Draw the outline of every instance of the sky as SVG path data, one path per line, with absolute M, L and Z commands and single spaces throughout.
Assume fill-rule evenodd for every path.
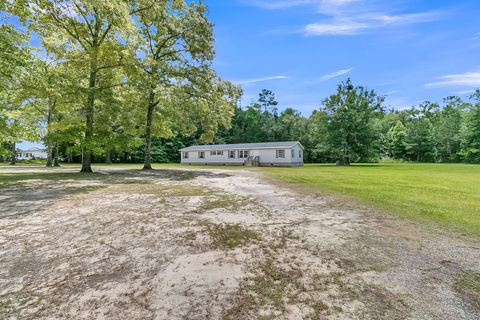
M 323 99 L 334 93 L 338 84 L 350 77 L 354 84 L 366 86 L 386 96 L 386 108 L 404 109 L 427 100 L 437 102 L 450 95 L 459 95 L 466 98 L 480 85 L 480 0 L 382 0 L 204 0 L 209 8 L 209 18 L 214 23 L 216 55 L 214 66 L 218 73 L 225 79 L 241 85 L 244 91 L 242 102 L 243 107 L 256 99 L 262 88 L 273 90 L 279 102 L 279 110 L 292 106 L 306 116 L 319 107 Z

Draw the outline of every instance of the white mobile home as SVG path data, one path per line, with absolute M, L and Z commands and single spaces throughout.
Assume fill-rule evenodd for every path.
M 288 141 L 286 142 L 276 142 L 256 143 L 234 144 L 212 145 L 201 145 L 193 146 L 181 149 L 181 163 L 189 165 L 236 165 L 259 166 L 303 166 L 303 157 L 304 147 L 297 141 Z
M 42 159 L 47 159 L 47 153 L 42 149 L 35 147 L 33 148 L 24 150 L 20 149 L 17 150 L 17 159 L 20 160 Z

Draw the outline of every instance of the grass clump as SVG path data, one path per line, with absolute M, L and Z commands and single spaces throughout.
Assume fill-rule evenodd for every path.
M 375 263 L 377 264 L 373 264 L 370 266 L 370 270 L 377 272 L 386 272 L 388 270 L 387 266 L 382 263 Z
M 480 304 L 480 273 L 472 271 L 463 271 L 458 275 L 456 279 L 455 284 L 457 288 L 465 293 L 469 294 L 471 296 L 476 296 L 476 300 L 478 301 L 478 304 Z
M 213 196 L 204 198 L 203 202 L 197 211 L 199 212 L 203 212 L 211 210 L 220 209 L 240 210 L 240 209 L 248 207 L 255 208 L 253 209 L 261 212 L 266 211 L 265 208 L 260 205 L 253 200 L 246 197 L 230 194 L 222 194 L 218 193 Z
M 206 223 L 206 230 L 211 240 L 213 247 L 220 249 L 232 249 L 250 244 L 256 242 L 262 241 L 260 234 L 252 230 L 247 229 L 243 227 L 239 224 L 220 224 Z
M 185 232 L 183 236 L 185 240 L 190 241 L 195 241 L 197 238 L 197 233 L 194 231 L 188 231 L 186 232 Z
M 251 314 L 262 314 L 263 319 L 276 319 L 277 317 L 286 313 L 286 302 L 288 301 L 289 291 L 294 287 L 299 286 L 298 279 L 301 275 L 295 272 L 302 272 L 298 269 L 288 272 L 279 267 L 273 257 L 266 257 L 264 260 L 256 261 L 250 268 L 252 276 L 241 283 L 239 290 L 232 302 L 232 307 L 228 310 L 224 310 L 223 320 L 243 319 L 247 318 Z
M 239 208 L 241 204 L 240 202 L 235 196 L 231 195 L 222 194 L 217 196 L 213 198 L 206 198 L 203 202 L 199 210 L 203 211 L 214 210 L 212 209 L 223 208 L 231 208 L 235 209 Z
M 274 250 L 266 253 L 263 259 L 256 261 L 249 266 L 251 276 L 243 281 L 240 286 L 239 290 L 233 299 L 231 308 L 223 311 L 223 319 L 227 320 L 234 319 L 249 319 L 252 314 L 261 315 L 261 319 L 276 319 L 288 317 L 289 305 L 299 305 L 310 308 L 310 312 L 304 319 L 320 319 L 330 312 L 330 307 L 324 302 L 316 296 L 315 289 L 309 288 L 309 276 L 304 269 L 293 264 L 286 264 L 279 261 L 275 256 Z

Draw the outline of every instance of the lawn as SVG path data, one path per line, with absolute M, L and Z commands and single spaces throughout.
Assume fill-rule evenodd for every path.
M 339 166 L 319 164 L 308 165 L 298 168 L 266 168 L 262 170 L 269 177 L 315 192 L 341 194 L 388 213 L 393 213 L 412 218 L 418 218 L 422 222 L 434 222 L 439 223 L 446 227 L 451 227 L 470 234 L 480 235 L 480 166 L 476 165 L 456 164 L 417 164 L 395 163 L 383 163 L 379 164 L 367 164 L 347 166 Z

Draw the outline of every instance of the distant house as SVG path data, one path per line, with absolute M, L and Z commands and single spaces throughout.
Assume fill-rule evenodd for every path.
M 304 147 L 297 141 L 288 141 L 286 142 L 276 142 L 256 143 L 234 144 L 210 145 L 197 145 L 181 149 L 181 163 L 189 165 L 235 165 L 258 166 L 303 166 L 303 157 Z
M 23 150 L 21 149 L 17 150 L 17 159 L 20 160 L 42 159 L 47 159 L 47 153 L 42 149 L 34 147 L 34 148 L 27 149 Z

